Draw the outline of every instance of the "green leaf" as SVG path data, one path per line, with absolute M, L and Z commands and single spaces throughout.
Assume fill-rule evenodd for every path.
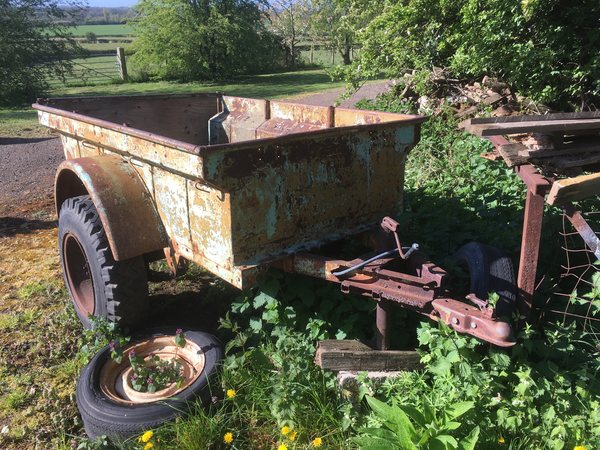
M 448 422 L 446 422 L 443 427 L 444 430 L 449 431 L 455 430 L 461 426 L 461 423 L 452 421 Z
M 428 422 L 426 420 L 422 413 L 414 407 L 409 405 L 400 405 L 399 407 L 419 426 L 424 428 Z
M 353 442 L 356 443 L 361 450 L 394 450 L 398 449 L 400 450 L 404 450 L 404 448 L 398 446 L 386 440 L 374 437 L 360 436 L 352 439 Z
M 449 419 L 453 419 L 457 418 L 461 416 L 474 407 L 474 403 L 469 401 L 470 402 L 460 402 L 453 405 L 446 409 L 445 414 Z
M 460 450 L 474 450 L 478 440 L 480 431 L 479 426 L 476 426 L 466 437 L 462 439 L 459 446 Z
M 262 329 L 262 321 L 261 319 L 251 318 L 249 322 L 250 328 L 255 332 L 260 332 Z
M 385 440 L 389 441 L 391 443 L 400 445 L 396 434 L 391 431 L 387 429 L 381 428 L 364 428 L 359 431 L 363 434 Z
M 434 450 L 438 450 L 457 449 L 459 445 L 455 438 L 449 435 L 439 435 L 432 438 L 429 445 L 430 449 Z
M 412 442 L 412 438 L 415 434 L 414 427 L 404 412 L 400 408 L 396 407 L 390 406 L 372 397 L 367 397 L 367 402 L 378 417 L 384 420 L 389 428 L 397 434 L 400 445 L 403 448 L 409 449 L 416 448 Z

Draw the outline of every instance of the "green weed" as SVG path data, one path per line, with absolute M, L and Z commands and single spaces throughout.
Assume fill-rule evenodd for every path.
M 16 389 L 11 392 L 5 395 L 0 401 L 0 410 L 17 410 L 25 404 L 27 400 L 27 394 L 21 390 Z

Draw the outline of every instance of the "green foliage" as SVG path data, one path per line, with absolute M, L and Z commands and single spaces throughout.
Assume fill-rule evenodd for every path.
M 442 412 L 436 412 L 430 404 L 425 403 L 423 413 L 411 406 L 391 406 L 373 397 L 367 397 L 367 401 L 377 418 L 381 420 L 385 428 L 366 428 L 361 431 L 365 435 L 353 439 L 363 450 L 392 449 L 412 450 L 423 449 L 450 449 L 473 450 L 479 436 L 479 428 L 475 427 L 468 435 L 459 441 L 452 436 L 452 432 L 460 427 L 461 423 L 455 420 L 474 407 L 474 402 L 459 402 L 447 406 Z
M 140 71 L 166 79 L 176 79 L 181 81 L 222 79 L 229 76 L 250 73 L 256 73 L 277 67 L 281 60 L 281 49 L 276 37 L 264 28 L 261 12 L 255 3 L 247 0 L 222 0 L 211 2 L 197 2 L 189 0 L 142 0 L 136 7 L 139 15 L 133 22 L 136 35 L 135 47 L 136 51 L 132 61 Z
M 69 19 L 69 13 L 62 6 L 72 5 L 71 1 L 39 0 L 8 0 L 0 3 L 0 105 L 15 105 L 24 103 L 32 100 L 47 88 L 46 79 L 50 76 L 61 78 L 68 74 L 71 67 L 68 58 L 79 51 L 79 47 L 70 35 L 68 26 L 64 26 L 64 21 Z
M 512 254 L 516 254 L 520 248 L 518 238 L 522 225 L 522 207 L 524 199 L 522 184 L 512 170 L 500 164 L 481 158 L 480 154 L 491 150 L 491 143 L 458 130 L 456 119 L 449 113 L 429 118 L 422 126 L 420 140 L 408 157 L 405 180 L 404 212 L 400 218 L 408 238 L 419 243 L 429 256 L 442 260 L 453 253 L 464 243 L 475 240 L 499 247 Z M 378 97 L 376 101 L 359 103 L 364 108 L 408 113 L 413 112 L 412 106 L 392 94 Z
M 181 375 L 182 367 L 180 362 L 176 360 L 163 360 L 157 355 L 150 355 L 147 359 L 135 354 L 133 350 L 128 353 L 129 361 L 132 369 L 131 382 L 133 389 L 139 392 L 144 392 L 153 393 L 161 390 L 174 383 L 180 384 L 183 380 Z
M 486 74 L 498 76 L 512 84 L 516 90 L 538 101 L 550 103 L 563 108 L 581 108 L 591 106 L 600 96 L 600 56 L 597 50 L 600 45 L 600 34 L 594 24 L 600 20 L 600 3 L 593 0 L 574 2 L 563 0 L 495 0 L 483 2 L 476 0 L 413 0 L 405 1 L 387 0 L 375 3 L 372 7 L 381 10 L 358 34 L 363 46 L 360 55 L 347 75 L 352 80 L 374 77 L 383 72 L 386 76 L 398 77 L 408 70 L 429 70 L 434 66 L 449 67 L 457 77 L 480 78 Z
M 97 316 L 89 316 L 91 325 L 90 329 L 84 329 L 82 337 L 80 341 L 80 347 L 79 356 L 84 363 L 88 362 L 96 353 L 106 345 L 110 345 L 111 356 L 117 363 L 121 363 L 122 353 L 122 348 L 129 342 L 129 338 L 123 335 L 119 325 L 115 322 L 110 321 L 103 317 Z

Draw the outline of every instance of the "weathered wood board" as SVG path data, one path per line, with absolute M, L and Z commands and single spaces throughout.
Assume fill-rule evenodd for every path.
M 415 351 L 377 351 L 357 341 L 349 340 L 326 340 L 319 342 L 316 353 L 315 359 L 315 363 L 323 369 L 338 371 L 408 371 L 420 368 L 420 355 Z

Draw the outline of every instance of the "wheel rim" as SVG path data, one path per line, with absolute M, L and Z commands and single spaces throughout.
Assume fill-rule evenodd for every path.
M 78 239 L 70 233 L 66 233 L 63 242 L 63 268 L 66 275 L 69 291 L 77 309 L 83 313 L 86 317 L 95 313 L 95 301 L 93 281 L 88 261 L 84 251 Z
M 166 399 L 175 395 L 188 387 L 198 379 L 205 367 L 205 357 L 204 352 L 200 346 L 188 340 L 182 349 L 175 344 L 174 336 L 158 336 L 129 345 L 123 349 L 123 358 L 120 364 L 111 359 L 107 360 L 100 372 L 100 388 L 104 395 L 116 403 L 129 405 L 149 403 Z M 151 354 L 159 356 L 163 360 L 175 359 L 181 363 L 183 372 L 183 381 L 179 384 L 175 382 L 161 390 L 151 393 L 138 392 L 133 389 L 130 378 L 132 371 L 127 354 L 134 349 L 135 354 L 145 360 L 149 359 Z

